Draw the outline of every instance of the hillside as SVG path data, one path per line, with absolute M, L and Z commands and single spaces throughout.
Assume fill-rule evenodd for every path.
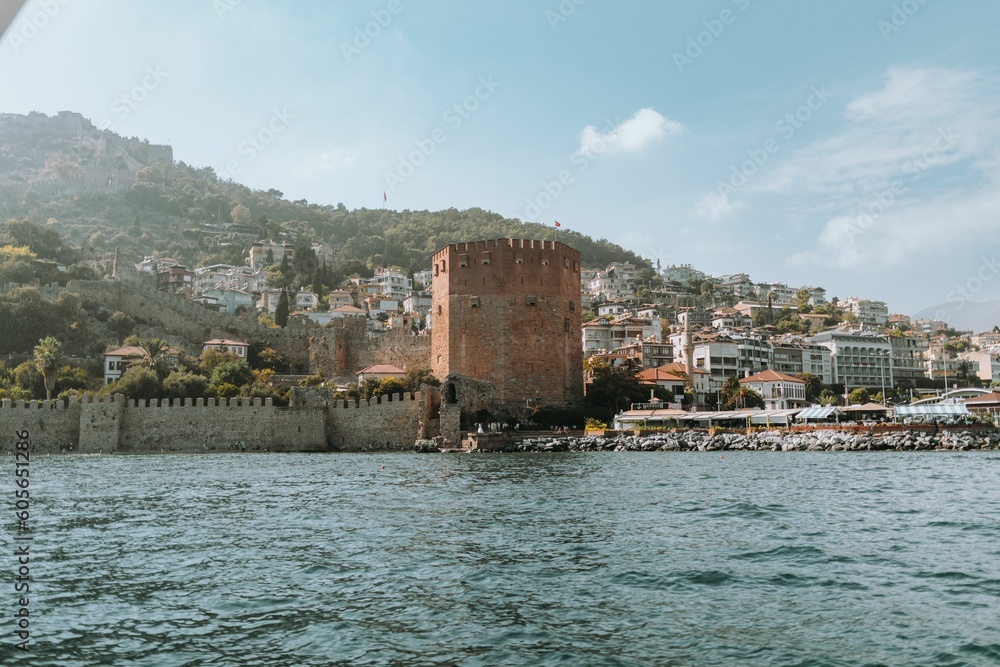
M 80 248 L 84 259 L 97 259 L 119 247 L 125 257 L 136 261 L 149 254 L 172 257 L 191 265 L 220 262 L 240 263 L 250 241 L 267 238 L 288 240 L 298 245 L 317 242 L 333 247 L 342 273 L 364 266 L 391 264 L 415 271 L 427 267 L 431 254 L 447 243 L 487 238 L 553 238 L 553 228 L 503 217 L 481 209 L 431 211 L 349 210 L 341 204 L 334 206 L 287 200 L 279 190 L 255 191 L 234 182 L 220 180 L 211 168 L 197 168 L 173 160 L 172 148 L 100 130 L 79 114 L 62 112 L 56 116 L 0 114 L 0 219 L 24 218 L 56 228 L 66 244 Z M 629 261 L 652 272 L 650 262 L 603 239 L 599 241 L 572 231 L 559 231 L 559 239 L 580 250 L 585 268 L 603 267 L 614 261 Z

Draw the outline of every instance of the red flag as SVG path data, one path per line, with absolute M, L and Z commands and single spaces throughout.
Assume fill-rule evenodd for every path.
M 387 196 L 384 190 L 383 195 L 383 201 L 386 202 L 387 200 Z
M 561 227 L 561 223 L 559 221 L 555 221 L 555 227 Z

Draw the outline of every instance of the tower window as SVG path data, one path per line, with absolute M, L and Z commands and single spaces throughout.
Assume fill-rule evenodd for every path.
M 488 265 L 490 264 L 491 254 L 489 251 L 486 251 L 482 253 L 481 259 L 481 263 L 484 265 Z
M 515 252 L 515 263 L 518 264 L 523 264 L 524 260 L 523 252 Z
M 549 253 L 545 252 L 543 252 L 541 256 L 541 264 L 546 266 L 550 264 L 550 262 Z
M 525 304 L 528 306 L 533 306 L 537 305 L 537 295 L 525 295 Z
M 470 299 L 470 305 L 472 308 L 476 308 L 480 306 L 480 301 L 478 296 L 472 296 Z
M 466 254 L 460 254 L 459 257 L 459 266 L 462 267 L 467 267 L 468 265 L 468 255 Z

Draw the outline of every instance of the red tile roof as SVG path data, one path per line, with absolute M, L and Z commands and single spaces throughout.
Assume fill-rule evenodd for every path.
M 804 384 L 804 381 L 793 376 L 771 370 L 766 370 L 762 372 L 739 380 L 740 383 L 767 382 L 790 382 Z

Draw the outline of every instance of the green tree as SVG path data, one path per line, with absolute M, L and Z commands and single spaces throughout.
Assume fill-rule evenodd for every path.
M 46 337 L 39 341 L 34 350 L 35 365 L 42 376 L 46 394 L 46 399 L 50 401 L 52 392 L 56 384 L 57 374 L 62 362 L 62 343 L 52 337 Z
M 755 391 L 748 387 L 741 385 L 736 375 L 729 375 L 720 390 L 720 407 L 724 410 L 735 410 L 753 408 L 764 408 L 764 399 Z
M 207 397 L 208 385 L 208 380 L 203 376 L 196 373 L 173 371 L 163 380 L 162 387 L 163 391 L 170 399 L 201 398 Z
M 289 314 L 289 304 L 287 292 L 286 290 L 282 289 L 275 312 L 274 321 L 276 325 L 283 328 L 287 325 Z
M 814 374 L 806 372 L 796 375 L 797 377 L 805 382 L 805 394 L 806 400 L 811 402 L 816 401 L 822 389 L 822 382 L 820 378 Z
M 409 391 L 403 381 L 397 378 L 382 378 L 371 394 L 372 396 L 391 395 Z
M 603 362 L 597 361 L 589 364 L 592 381 L 587 388 L 587 399 L 593 415 L 606 421 L 622 410 L 629 408 L 632 403 L 645 402 L 649 400 L 651 390 L 655 398 L 665 400 L 673 397 L 664 388 L 653 385 L 642 385 L 632 370 L 624 367 L 613 367 Z
M 162 384 L 159 377 L 153 370 L 140 366 L 130 368 L 115 382 L 106 386 L 101 392 L 105 394 L 121 394 L 130 399 L 139 400 L 149 400 L 160 397 L 162 393 Z
M 865 388 L 859 387 L 849 391 L 848 398 L 850 404 L 863 404 L 870 401 L 870 392 Z
M 817 398 L 819 403 L 824 406 L 835 406 L 842 405 L 843 401 L 843 397 L 828 387 L 822 389 Z
M 245 206 L 241 204 L 236 204 L 231 208 L 230 217 L 233 222 L 242 226 L 248 226 L 252 224 L 252 216 L 250 210 Z
M 119 344 L 134 331 L 136 324 L 135 320 L 130 316 L 121 311 L 115 311 L 110 317 L 107 322 L 107 327 L 117 338 Z
M 440 386 L 440 381 L 433 373 L 429 367 L 423 366 L 412 366 L 408 369 L 404 383 L 406 389 L 412 392 L 417 392 L 422 384 L 426 384 L 432 386 Z
M 92 379 L 86 370 L 77 366 L 63 365 L 59 370 L 57 375 L 56 384 L 59 388 L 59 394 L 61 395 L 68 391 L 72 391 L 76 392 L 89 389 Z
M 144 339 L 139 343 L 140 353 L 140 358 L 132 362 L 129 366 L 136 366 L 148 369 L 156 374 L 161 381 L 169 374 L 171 370 L 167 360 L 167 346 L 166 342 L 158 338 Z
M 251 384 L 254 380 L 253 374 L 249 366 L 244 360 L 224 362 L 215 367 L 210 380 L 210 384 L 217 387 L 226 384 L 231 384 L 239 388 L 245 385 Z
M 809 301 L 812 297 L 812 291 L 804 287 L 796 290 L 795 300 L 797 309 L 799 313 L 806 314 L 812 311 L 812 307 L 809 303 Z

